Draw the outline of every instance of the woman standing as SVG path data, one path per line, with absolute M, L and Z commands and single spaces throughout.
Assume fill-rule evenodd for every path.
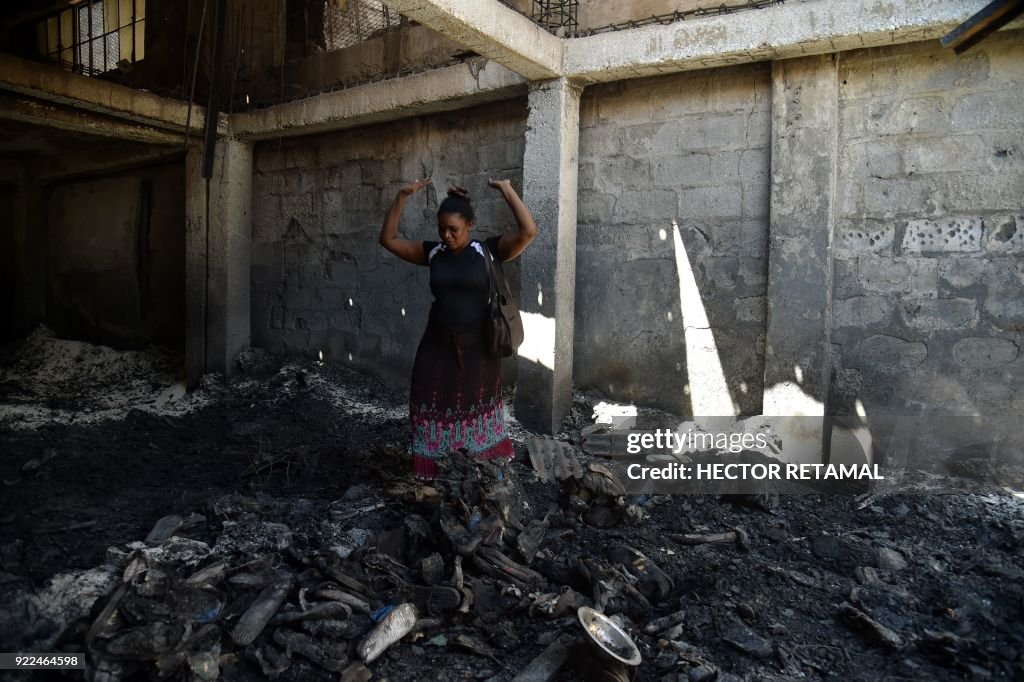
M 430 267 L 430 287 L 434 298 L 426 328 L 415 355 L 410 394 L 413 466 L 416 477 L 430 481 L 438 475 L 437 459 L 451 451 L 464 448 L 481 459 L 512 458 L 515 454 L 506 433 L 501 395 L 500 359 L 487 351 L 482 336 L 488 312 L 489 280 L 484 257 L 506 262 L 518 256 L 537 235 L 537 227 L 530 213 L 508 180 L 489 180 L 488 185 L 500 192 L 514 214 L 518 228 L 482 242 L 470 238 L 475 218 L 469 195 L 463 188 L 452 187 L 436 212 L 440 242 L 399 239 L 398 222 L 407 199 L 431 182 L 424 178 L 400 189 L 385 217 L 378 243 L 404 261 Z

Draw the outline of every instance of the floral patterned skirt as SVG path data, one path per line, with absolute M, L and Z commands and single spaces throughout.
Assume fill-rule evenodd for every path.
M 511 459 L 514 455 L 513 447 L 506 433 L 501 395 L 500 359 L 490 355 L 484 348 L 482 331 L 467 333 L 457 333 L 431 320 L 420 342 L 415 358 L 410 392 L 413 468 L 417 478 L 431 480 L 438 476 L 438 460 L 453 450 L 465 449 L 481 459 L 502 458 Z

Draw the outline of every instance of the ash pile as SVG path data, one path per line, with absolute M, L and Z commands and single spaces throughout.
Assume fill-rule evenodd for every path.
M 378 500 L 360 485 L 348 499 L 331 502 L 326 514 L 269 508 L 252 498 L 232 494 L 212 501 L 203 514 L 164 517 L 144 542 L 108 550 L 108 561 L 120 572 L 110 593 L 61 635 L 60 647 L 88 651 L 91 679 L 109 681 L 138 678 L 195 680 L 267 678 L 369 680 L 408 656 L 401 647 L 454 648 L 477 655 L 481 666 L 468 673 L 475 678 L 553 679 L 578 647 L 599 655 L 579 657 L 593 668 L 577 672 L 588 679 L 628 680 L 628 667 L 639 664 L 641 654 L 625 630 L 636 630 L 674 590 L 673 581 L 643 554 L 626 545 L 612 545 L 597 557 L 575 542 L 575 530 L 582 522 L 598 528 L 643 521 L 643 511 L 628 500 L 616 472 L 599 463 L 582 464 L 580 452 L 554 441 L 531 442 L 538 477 L 552 493 L 545 510 L 534 509 L 517 477 L 517 467 L 476 460 L 456 451 L 443 460 L 438 480 L 409 490 L 405 500 Z M 523 670 L 509 670 L 508 655 L 536 633 L 548 649 Z M 673 616 L 646 623 L 650 635 L 678 624 Z M 523 629 L 524 619 L 537 627 Z

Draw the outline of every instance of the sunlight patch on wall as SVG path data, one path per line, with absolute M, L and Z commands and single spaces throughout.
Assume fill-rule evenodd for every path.
M 519 311 L 523 322 L 525 335 L 524 340 L 518 351 L 520 357 L 534 361 L 554 371 L 555 335 L 556 328 L 554 318 L 537 313 Z
M 686 349 L 686 363 L 690 390 L 689 395 L 693 414 L 705 416 L 738 416 L 738 410 L 731 397 L 719 354 L 700 292 L 677 223 L 673 219 L 672 228 L 679 287 L 680 304 Z

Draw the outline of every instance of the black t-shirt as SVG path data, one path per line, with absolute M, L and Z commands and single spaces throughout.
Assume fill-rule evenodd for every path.
M 497 245 L 500 237 L 492 237 L 483 242 L 473 240 L 457 254 L 452 253 L 442 242 L 424 241 L 423 246 L 430 269 L 430 286 L 434 299 L 430 313 L 431 319 L 456 331 L 477 331 L 486 315 L 489 290 L 489 281 L 484 256 L 486 247 L 497 258 Z

